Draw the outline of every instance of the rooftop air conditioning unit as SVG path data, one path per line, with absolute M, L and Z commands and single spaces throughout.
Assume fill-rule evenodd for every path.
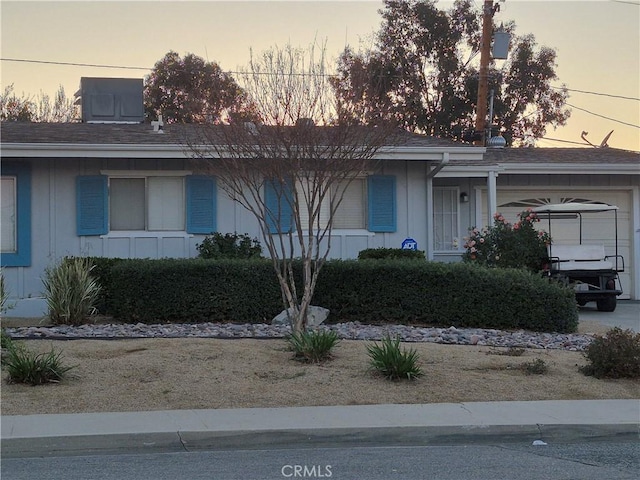
M 74 96 L 78 97 L 75 103 L 81 105 L 82 123 L 112 123 L 135 124 L 144 122 L 143 89 L 143 80 L 131 78 L 104 78 L 82 77 L 80 87 Z

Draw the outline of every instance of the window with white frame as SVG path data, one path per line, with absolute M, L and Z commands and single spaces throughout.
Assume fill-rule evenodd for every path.
M 392 175 L 369 175 L 354 179 L 347 187 L 343 201 L 338 208 L 334 218 L 334 227 L 338 229 L 366 229 L 371 232 L 396 232 L 397 225 L 396 177 Z M 268 214 L 269 233 L 287 232 L 295 228 L 292 224 L 290 201 L 284 201 L 291 189 L 288 183 L 276 182 L 265 182 L 265 207 Z M 321 225 L 310 226 L 314 228 L 327 226 L 329 206 L 324 204 L 320 214 L 320 218 L 315 221 Z M 304 184 L 297 184 L 296 188 L 299 205 L 306 205 Z M 303 230 L 308 230 L 308 215 L 304 208 L 299 212 Z
M 0 206 L 1 210 L 0 215 L 1 222 L 0 227 L 0 250 L 4 253 L 12 253 L 17 251 L 17 225 L 16 221 L 17 217 L 16 184 L 16 177 L 12 176 L 4 176 L 1 178 L 0 191 Z
M 107 171 L 97 175 L 77 176 L 76 181 L 76 232 L 78 236 L 106 235 L 110 232 L 136 232 L 140 231 L 157 232 L 163 231 L 174 232 L 185 232 L 191 234 L 209 234 L 216 230 L 216 220 L 217 190 L 215 177 L 194 175 L 186 171 L 155 171 L 143 172 Z
M 434 250 L 439 251 L 445 251 L 458 250 L 459 246 L 459 213 L 458 192 L 458 188 L 449 188 L 439 187 L 433 189 L 434 243 Z
M 335 213 L 333 227 L 337 229 L 365 229 L 367 216 L 367 194 L 365 178 L 354 178 L 347 186 L 345 180 L 333 188 L 339 189 L 338 192 L 344 191 L 341 202 Z
M 184 177 L 158 176 L 147 176 L 143 177 L 109 177 L 109 226 L 112 231 L 142 230 L 155 231 L 180 231 L 185 229 L 185 190 Z
M 330 200 L 329 195 L 332 197 L 342 195 L 342 199 L 333 217 L 333 229 L 363 229 L 367 228 L 367 190 L 365 178 L 355 178 L 350 181 L 344 180 L 335 184 L 330 187 L 330 191 L 323 201 L 319 217 L 320 228 L 325 228 L 329 219 L 330 212 L 330 208 L 329 204 Z M 301 210 L 301 222 L 304 229 L 307 228 L 309 215 L 306 209 L 306 202 L 304 198 L 303 190 L 299 185 L 298 190 L 299 203 Z M 314 228 L 318 228 L 317 224 Z

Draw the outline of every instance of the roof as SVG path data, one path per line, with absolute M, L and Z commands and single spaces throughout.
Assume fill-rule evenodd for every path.
M 78 123 L 57 123 L 1 122 L 0 127 L 0 139 L 3 144 L 13 143 L 18 144 L 52 144 L 111 145 L 115 144 L 124 145 L 184 145 L 184 139 L 192 132 L 196 132 L 202 125 L 186 125 L 164 124 L 163 135 L 155 132 L 150 124 Z M 415 134 L 400 130 L 393 140 L 394 144 L 409 147 L 473 148 L 472 146 L 459 143 L 451 140 Z M 212 126 L 214 130 L 224 126 Z M 330 127 L 316 127 L 320 128 L 332 128 Z
M 527 164 L 608 164 L 612 163 L 621 164 L 637 164 L 640 173 L 640 152 L 636 152 L 611 148 L 593 148 L 518 148 L 488 149 L 483 158 L 491 163 L 508 164 L 512 163 Z
M 515 148 L 493 149 L 464 144 L 445 139 L 398 130 L 397 134 L 389 141 L 390 149 L 379 152 L 381 157 L 397 160 L 424 160 L 439 163 L 444 152 L 451 152 L 451 162 L 441 171 L 440 176 L 485 176 L 489 170 L 505 174 L 619 174 L 640 175 L 640 153 L 612 148 Z M 142 158 L 173 158 L 185 156 L 186 138 L 198 138 L 198 131 L 203 125 L 165 125 L 162 134 L 154 132 L 151 124 L 53 123 L 1 122 L 0 127 L 0 140 L 3 156 L 24 157 L 95 157 L 134 156 Z M 211 126 L 213 134 L 224 125 Z M 314 127 L 328 129 L 333 127 Z

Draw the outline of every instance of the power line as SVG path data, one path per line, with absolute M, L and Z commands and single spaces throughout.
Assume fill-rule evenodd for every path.
M 70 62 L 49 61 L 28 59 L 4 58 L 0 58 L 0 61 L 5 61 L 27 63 L 44 64 L 66 66 L 74 66 L 100 68 L 122 69 L 141 70 L 148 71 L 153 69 L 145 67 L 98 64 L 93 64 Z M 631 100 L 640 100 L 639 98 L 621 96 L 604 93 L 586 91 L 553 86 L 550 88 L 559 89 L 564 89 L 577 92 Z M 567 106 L 583 111 L 592 115 L 596 116 L 625 125 L 640 129 L 640 126 L 632 124 L 608 117 L 601 115 L 579 107 L 566 103 Z M 227 74 L 241 74 L 245 72 L 228 71 Z M 303 73 L 293 74 L 303 76 L 308 74 Z M 262 74 L 269 74 L 267 71 Z
M 147 71 L 153 69 L 146 67 L 124 66 L 110 65 L 92 64 L 65 62 L 49 61 L 37 60 L 21 59 L 7 58 L 0 58 L 1 61 L 20 62 L 25 63 L 48 64 L 52 65 L 75 66 L 101 68 L 124 69 L 128 69 L 143 70 Z
M 640 98 L 617 95 L 605 93 L 596 92 L 580 90 L 576 89 L 572 89 L 564 87 L 551 86 L 551 88 L 558 90 L 565 90 L 573 92 L 596 95 L 629 100 L 640 101 Z
M 602 115 L 598 114 L 582 108 L 566 103 L 566 105 L 572 108 L 588 113 L 592 115 L 612 121 L 625 125 L 630 126 L 636 128 L 640 128 L 640 126 L 638 125 L 633 124 L 625 122 Z
M 98 68 L 124 69 L 139 70 L 143 70 L 148 71 L 153 69 L 153 67 L 145 67 L 116 65 L 94 64 L 71 62 L 49 61 L 29 59 L 3 58 L 0 58 L 0 61 L 42 64 L 66 66 L 74 66 Z M 559 90 L 565 90 L 573 92 L 596 95 L 629 100 L 640 101 L 640 98 L 597 92 L 576 89 L 572 89 L 565 87 L 551 86 L 551 88 Z M 246 72 L 232 71 L 228 71 L 225 73 L 234 74 L 242 74 Z M 294 75 L 299 75 L 303 76 L 308 74 L 301 73 Z M 263 72 L 263 74 L 268 74 L 267 72 Z M 322 75 L 325 76 L 332 76 L 330 75 Z

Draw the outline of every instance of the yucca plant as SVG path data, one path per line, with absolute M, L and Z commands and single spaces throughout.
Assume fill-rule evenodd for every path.
M 393 380 L 407 379 L 412 380 L 424 375 L 418 364 L 419 356 L 415 349 L 400 349 L 400 336 L 393 339 L 388 336 L 381 340 L 381 344 L 375 343 L 367 346 L 367 351 L 370 358 L 370 367 L 388 379 Z
M 332 358 L 331 351 L 340 341 L 337 334 L 333 331 L 319 330 L 313 331 L 304 331 L 288 336 L 286 339 L 290 347 L 294 352 L 294 358 L 309 363 L 317 363 Z
M 5 329 L 0 329 L 0 362 L 3 366 L 11 353 L 14 349 L 22 347 L 17 343 L 13 340 L 11 336 L 6 333 Z
M 95 306 L 99 296 L 101 288 L 98 281 L 90 274 L 94 267 L 88 258 L 65 258 L 59 265 L 47 268 L 43 280 L 50 321 L 55 324 L 63 324 L 78 325 L 84 322 L 86 318 L 96 312 Z
M 57 352 L 52 348 L 49 352 L 37 354 L 25 348 L 13 348 L 8 351 L 8 356 L 5 361 L 5 365 L 8 375 L 8 381 L 11 383 L 24 383 L 32 385 L 40 385 L 42 384 L 61 381 L 73 366 L 66 366 L 62 364 L 62 352 Z

